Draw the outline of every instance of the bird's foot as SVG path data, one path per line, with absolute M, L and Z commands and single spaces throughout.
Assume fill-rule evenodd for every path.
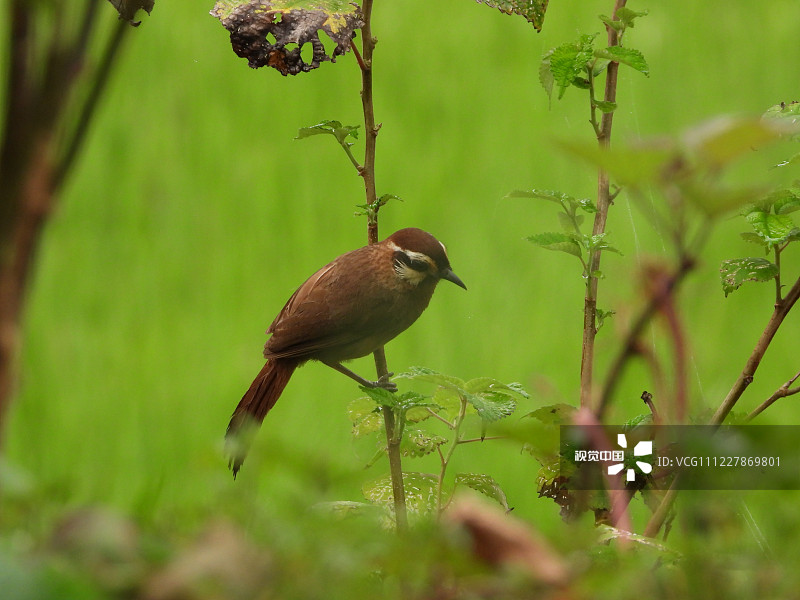
M 384 389 L 392 393 L 397 392 L 398 388 L 396 384 L 389 379 L 394 375 L 393 371 L 381 376 L 377 381 L 373 382 L 374 387 Z

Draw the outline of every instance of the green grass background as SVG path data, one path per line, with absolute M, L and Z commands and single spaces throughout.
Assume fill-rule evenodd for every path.
M 327 137 L 293 141 L 298 128 L 328 119 L 360 123 L 359 72 L 350 54 L 311 73 L 287 79 L 270 70 L 252 70 L 230 50 L 227 32 L 208 13 L 212 3 L 163 0 L 130 37 L 77 169 L 45 233 L 26 313 L 18 392 L 8 425 L 6 456 L 65 504 L 108 503 L 143 516 L 234 514 L 245 501 L 277 512 L 323 500 L 359 500 L 362 482 L 384 475 L 385 463 L 364 472 L 365 450 L 352 442 L 345 406 L 360 393 L 349 380 L 315 363 L 299 370 L 264 426 L 238 480 L 233 483 L 220 450 L 228 416 L 260 367 L 265 328 L 298 284 L 329 259 L 366 242 L 366 223 L 352 214 L 363 198 L 362 184 L 342 152 Z M 596 183 L 592 170 L 554 149 L 554 138 L 591 138 L 584 92 L 573 89 L 551 106 L 538 83 L 538 60 L 548 48 L 602 29 L 596 15 L 611 11 L 611 1 L 552 0 L 541 35 L 524 22 L 468 0 L 376 2 L 375 108 L 380 130 L 377 154 L 377 190 L 404 198 L 381 211 L 382 236 L 404 226 L 421 226 L 446 242 L 454 268 L 470 291 L 443 283 L 421 320 L 386 348 L 392 371 L 420 364 L 465 378 L 484 376 L 524 383 L 533 394 L 523 412 L 557 401 L 577 403 L 583 287 L 577 260 L 533 248 L 523 236 L 558 228 L 553 206 L 502 198 L 509 190 L 536 187 L 593 197 Z M 800 5 L 790 0 L 766 2 L 633 2 L 631 7 L 651 10 L 625 40 L 648 58 L 651 77 L 621 69 L 614 140 L 673 134 L 718 114 L 762 113 L 768 106 L 797 98 Z M 716 273 L 720 260 L 759 252 L 739 239 L 742 221 L 721 220 L 680 302 L 691 343 L 692 411 L 716 406 L 735 380 L 771 311 L 773 288 L 751 285 L 724 299 Z M 599 337 L 598 373 L 641 300 L 636 274 L 644 259 L 663 255 L 666 242 L 621 194 L 610 216 L 611 241 L 625 256 L 605 255 L 599 304 L 619 311 Z M 503 485 L 517 513 L 554 532 L 560 527 L 556 505 L 536 498 L 536 463 L 512 445 L 484 443 L 459 449 L 452 470 L 488 471 Z M 789 317 L 742 403 L 751 408 L 798 369 L 798 319 Z M 643 411 L 638 395 L 653 385 L 646 370 L 636 367 L 625 377 L 613 415 L 621 422 Z M 766 412 L 763 423 L 797 423 L 796 403 L 788 400 Z M 767 528 L 782 529 L 768 507 L 794 498 L 786 494 L 758 497 Z M 736 171 L 741 180 L 763 180 L 769 160 Z M 669 341 L 658 328 L 647 342 L 668 357 Z M 796 249 L 785 256 L 788 276 L 798 275 Z M 435 470 L 434 460 L 406 463 L 406 469 Z M 370 357 L 352 364 L 360 373 L 372 374 Z

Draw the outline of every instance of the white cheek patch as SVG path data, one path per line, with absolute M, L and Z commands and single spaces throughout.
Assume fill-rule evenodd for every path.
M 395 263 L 395 271 L 400 278 L 409 283 L 416 286 L 426 278 L 427 274 L 416 270 L 402 263 Z

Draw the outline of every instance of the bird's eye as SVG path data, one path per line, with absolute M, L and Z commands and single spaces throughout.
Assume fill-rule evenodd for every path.
M 417 271 L 427 271 L 429 265 L 427 261 L 411 258 L 408 264 L 411 268 Z
M 394 259 L 396 263 L 405 265 L 416 271 L 423 272 L 427 271 L 429 269 L 429 265 L 428 261 L 410 256 L 405 251 L 396 251 L 394 254 Z

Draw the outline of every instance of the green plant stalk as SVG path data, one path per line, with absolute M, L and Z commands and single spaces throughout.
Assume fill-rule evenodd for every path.
M 601 251 L 597 250 L 590 253 L 588 262 L 587 283 L 585 296 L 581 366 L 580 407 L 591 408 L 595 339 L 597 332 L 597 306 L 598 278 L 595 274 L 600 268 Z M 597 196 L 597 211 L 595 215 L 592 236 L 602 235 L 605 231 L 608 213 L 612 200 L 608 173 L 601 169 L 598 173 Z M 612 61 L 607 67 L 605 84 L 604 101 L 610 103 L 616 103 L 617 80 L 619 64 Z M 610 146 L 614 111 L 602 114 L 597 140 L 600 147 L 604 149 Z M 619 45 L 620 40 L 616 31 L 608 26 L 608 46 Z M 626 0 L 616 0 L 612 14 L 612 18 L 616 17 L 617 11 L 626 4 Z M 593 99 L 595 93 L 591 88 L 590 97 L 593 120 L 596 115 Z
M 368 213 L 368 244 L 378 243 L 378 213 L 375 172 L 376 141 L 379 129 L 375 122 L 373 98 L 373 53 L 377 40 L 373 37 L 371 29 L 372 0 L 364 0 L 362 7 L 362 16 L 364 23 L 361 29 L 363 54 L 355 52 L 362 75 L 362 85 L 361 96 L 365 129 L 365 149 L 364 162 L 359 171 L 365 186 L 366 205 L 377 207 Z M 407 531 L 408 523 L 400 448 L 399 424 L 391 407 L 383 406 L 381 410 L 384 420 L 387 442 L 387 449 L 392 485 L 396 524 L 398 531 Z M 378 379 L 387 378 L 389 372 L 384 349 L 382 346 L 373 353 Z
M 467 403 L 466 397 L 460 396 L 461 403 L 458 416 L 455 423 L 452 427 L 453 431 L 453 438 L 446 455 L 443 455 L 440 450 L 441 466 L 437 483 L 437 514 L 441 514 L 443 510 L 442 501 L 444 480 L 448 466 L 456 447 L 461 443 L 460 436 L 460 429 L 466 415 Z

